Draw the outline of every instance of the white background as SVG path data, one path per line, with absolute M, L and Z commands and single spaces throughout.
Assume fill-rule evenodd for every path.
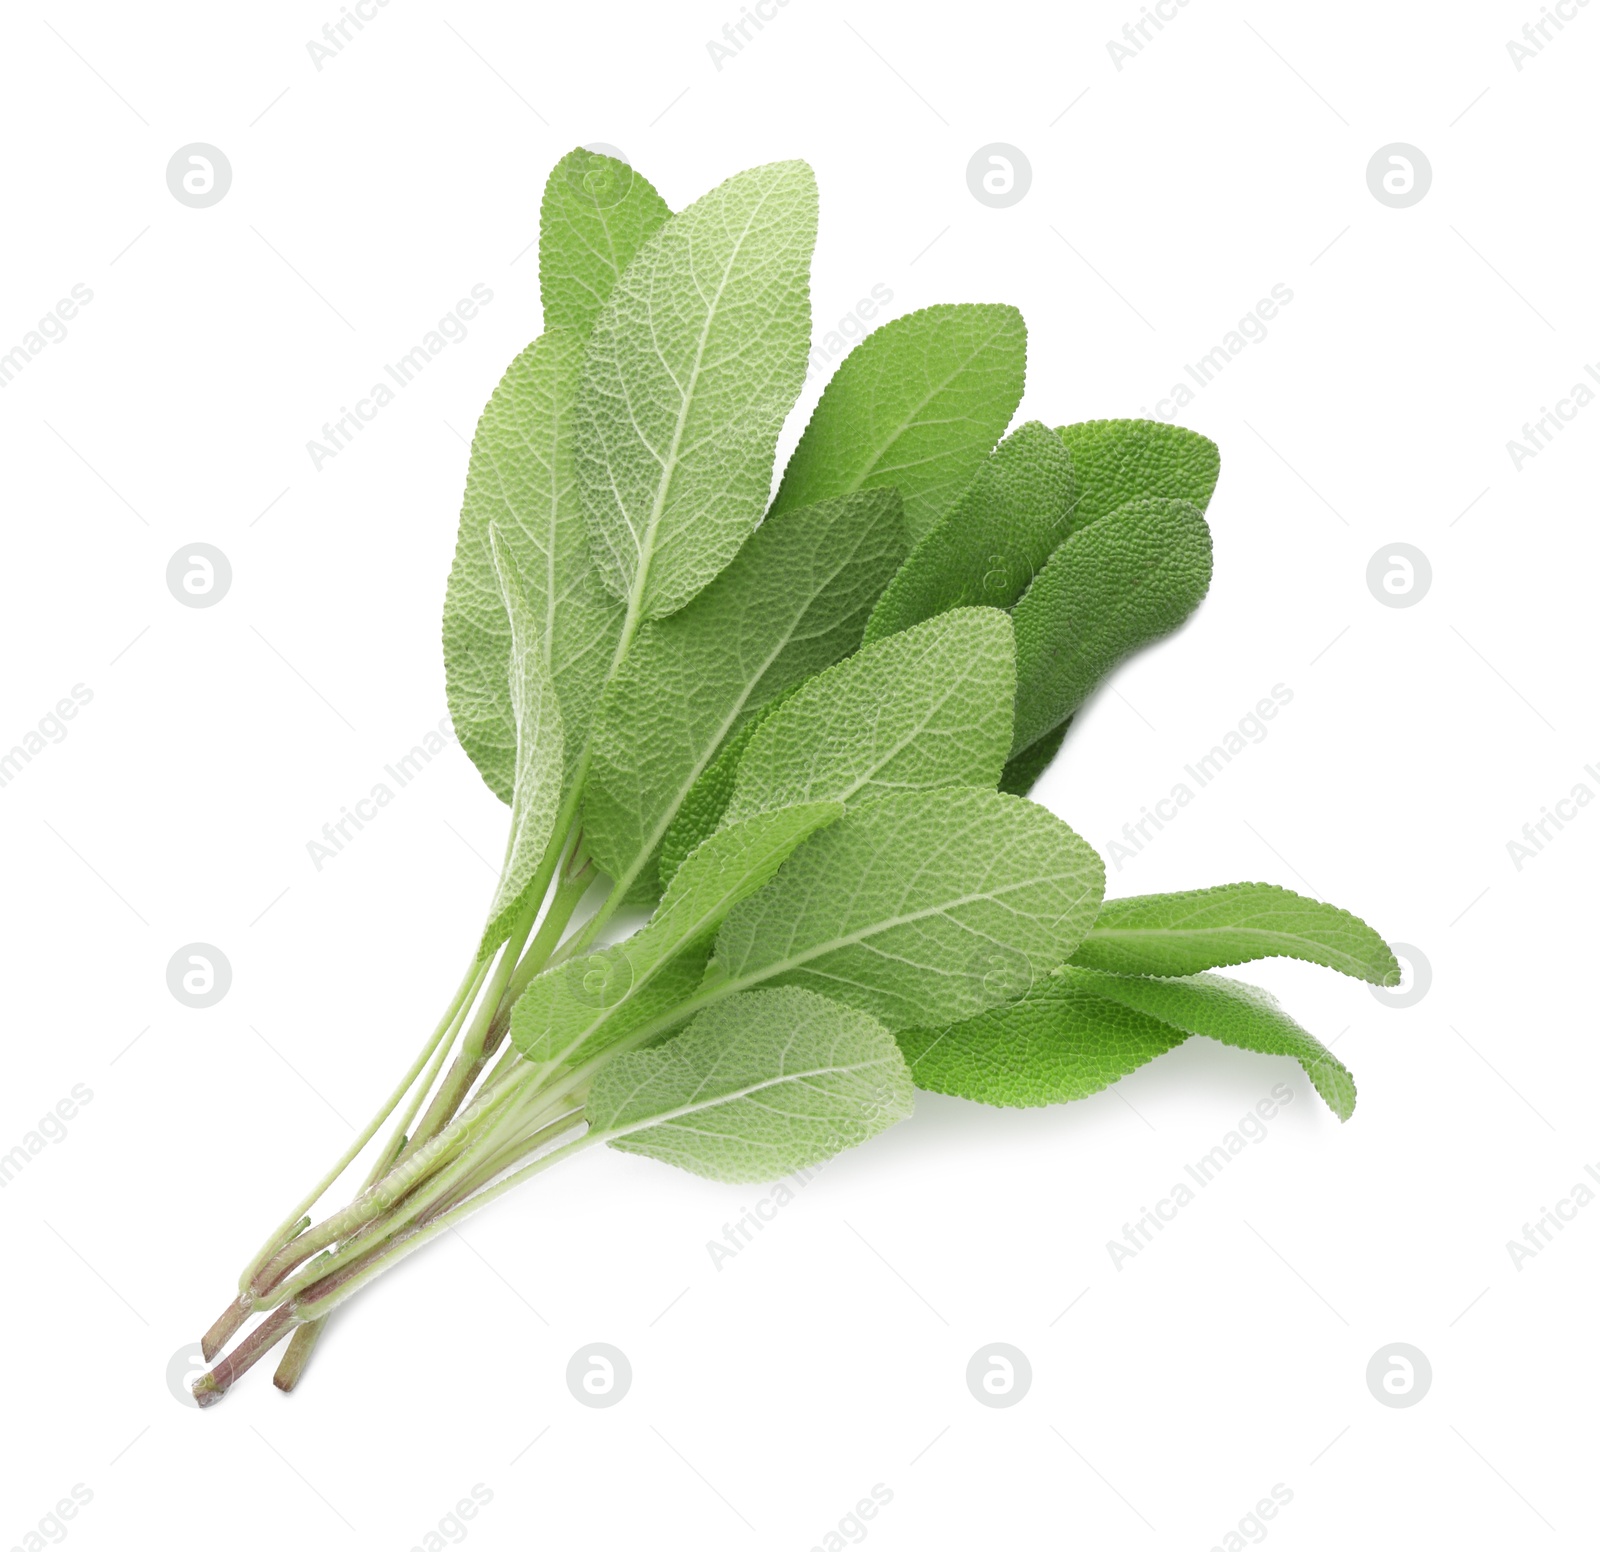
M 1277 1547 L 1591 1545 L 1598 1204 L 1517 1271 L 1505 1243 L 1600 1163 L 1590 965 L 1600 813 L 1591 806 L 1518 871 L 1506 845 L 1600 761 L 1592 681 L 1596 407 L 1518 470 L 1505 445 L 1600 362 L 1594 291 L 1594 97 L 1600 6 L 1582 10 L 1519 73 L 1506 51 L 1535 4 L 1188 4 L 1119 71 L 1106 48 L 1137 3 L 968 8 L 794 0 L 719 72 L 705 47 L 739 6 L 388 4 L 319 72 L 305 46 L 338 11 L 328 4 L 6 7 L 1 351 L 80 282 L 94 301 L 0 393 L 6 513 L 0 747 L 17 741 L 79 683 L 94 699 L 0 794 L 8 1032 L 0 1152 L 81 1082 L 94 1098 L 0 1195 L 7 1341 L 0 1544 L 20 1542 L 77 1482 L 94 1496 L 66 1528 L 74 1546 L 416 1546 L 476 1483 L 494 1497 L 464 1528 L 473 1546 L 815 1547 L 877 1482 L 894 1498 L 865 1528 L 874 1546 L 1210 1548 L 1280 1482 L 1294 1497 L 1264 1529 Z M 1276 283 L 1294 300 L 1181 416 L 1222 445 L 1213 591 L 1184 633 L 1128 665 L 1081 719 L 1039 796 L 1102 849 L 1279 682 L 1294 699 L 1258 743 L 1109 881 L 1113 895 L 1266 879 L 1345 904 L 1431 963 L 1431 989 L 1403 1009 L 1327 972 L 1276 961 L 1251 970 L 1354 1069 L 1361 1103 L 1342 1127 L 1292 1064 L 1196 1041 L 1086 1103 L 1017 1113 L 924 1096 L 914 1120 L 831 1165 L 738 1257 L 715 1270 L 705 1245 L 758 1196 L 617 1154 L 589 1155 L 497 1205 L 344 1308 L 292 1399 L 260 1367 L 209 1413 L 178 1405 L 164 1373 L 227 1301 L 239 1265 L 397 1077 L 454 984 L 492 885 L 505 814 L 453 747 L 319 873 L 305 846 L 445 712 L 437 626 L 473 421 L 505 364 L 538 330 L 535 211 L 547 168 L 574 143 L 619 145 L 677 209 L 738 168 L 799 155 L 816 167 L 824 203 L 812 288 L 818 336 L 879 283 L 900 313 L 935 301 L 1010 300 L 1031 328 L 1025 416 L 1057 423 L 1145 412 Z M 319 473 L 305 445 L 478 282 L 495 294 L 467 335 Z M 1120 1272 L 1105 1246 L 1279 1081 L 1295 1096 L 1261 1141 Z M 609 1411 L 578 1407 L 562 1378 L 570 1355 L 597 1340 L 630 1355 L 633 1391 Z M 963 1383 L 968 1357 L 997 1340 L 1030 1355 L 1033 1389 L 1015 1408 L 981 1408 Z M 180 608 L 164 584 L 169 556 L 201 540 L 230 557 L 233 587 L 214 609 Z M 180 1007 L 164 980 L 174 950 L 197 939 L 224 949 L 234 984 L 211 1010 Z M 1433 1388 L 1411 1409 L 1379 1406 L 1364 1381 L 1369 1357 L 1397 1341 L 1428 1354 Z M 164 181 L 172 152 L 199 140 L 226 152 L 234 183 L 220 204 L 186 209 Z M 996 211 L 968 193 L 968 158 L 991 141 L 1020 147 L 1033 168 L 1027 198 Z M 1428 555 L 1434 582 L 1415 607 L 1383 608 L 1364 580 L 1373 553 L 1399 540 Z M 1368 159 L 1395 140 L 1424 150 L 1434 181 L 1420 204 L 1392 210 L 1368 191 Z

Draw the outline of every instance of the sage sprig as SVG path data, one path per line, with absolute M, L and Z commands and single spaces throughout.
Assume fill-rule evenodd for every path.
M 1399 967 L 1382 938 L 1350 914 L 1262 883 L 1106 902 L 1102 860 L 1065 822 L 1027 797 L 1087 700 L 1124 657 L 1182 625 L 1208 590 L 1217 448 L 1197 433 L 1143 420 L 1009 428 L 1023 393 L 1027 333 L 1016 310 L 995 304 L 938 305 L 886 323 L 856 346 L 827 386 L 771 499 L 776 444 L 806 376 L 817 189 L 806 164 L 786 161 L 740 173 L 677 213 L 626 163 L 580 149 L 551 172 L 541 207 L 540 283 L 546 331 L 513 361 L 487 403 L 472 445 L 442 628 L 448 701 L 461 744 L 510 815 L 504 866 L 455 996 L 379 1112 L 262 1245 L 202 1346 L 215 1365 L 194 1387 L 207 1405 L 286 1337 L 277 1384 L 297 1383 L 329 1312 L 386 1268 L 519 1183 L 600 1143 L 724 1181 L 770 1180 L 858 1144 L 911 1113 L 915 1087 L 1010 1107 L 1082 1098 L 1194 1035 L 1298 1062 L 1341 1120 L 1356 1102 L 1351 1074 L 1264 992 L 1211 972 L 1266 956 L 1293 956 L 1378 984 L 1395 984 Z M 364 1182 L 345 1206 L 325 1212 L 321 1200 L 365 1154 Z M 649 913 L 632 934 L 617 934 L 627 907 Z

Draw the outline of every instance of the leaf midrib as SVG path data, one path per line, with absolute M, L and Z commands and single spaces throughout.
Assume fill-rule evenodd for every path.
M 709 1100 L 692 1100 L 672 1110 L 620 1128 L 607 1129 L 598 1133 L 594 1140 L 609 1142 L 636 1132 L 667 1124 L 686 1116 L 713 1109 L 720 1105 L 734 1102 L 780 1085 L 822 1077 L 847 1075 L 866 1072 L 875 1067 L 883 1066 L 888 1060 L 887 1055 L 869 1058 L 853 1064 L 826 1066 L 767 1078 Z M 655 1075 L 651 1073 L 630 1094 L 630 1099 Z
M 913 425 L 918 424 L 917 416 L 958 378 L 983 351 L 987 350 L 1001 331 L 997 323 L 979 344 L 942 380 L 927 393 L 874 453 L 860 476 L 841 494 L 861 489 L 869 477 L 880 471 L 879 462 Z M 934 455 L 924 461 L 931 462 L 944 455 Z
M 705 318 L 697 344 L 687 388 L 680 388 L 680 407 L 647 524 L 643 544 L 636 539 L 636 572 L 629 598 L 629 616 L 623 637 L 630 638 L 642 609 L 642 601 L 649 577 L 657 533 L 669 490 L 678 465 L 682 440 L 694 399 L 711 330 L 731 274 L 756 217 L 764 207 L 771 194 L 771 188 L 764 188 L 749 213 L 737 240 L 730 250 L 714 295 L 707 305 Z M 669 376 L 673 375 L 658 347 L 657 351 Z
M 803 605 L 796 611 L 790 628 L 761 662 L 759 671 L 750 675 L 735 704 L 723 719 L 715 737 L 683 782 L 651 833 L 643 841 L 631 867 L 624 878 L 614 880 L 614 890 L 621 891 L 629 887 L 655 852 L 696 782 L 710 764 L 772 665 L 793 642 L 808 639 L 798 634 L 798 629 L 817 601 L 854 559 L 860 543 L 849 550 L 829 572 L 824 581 L 810 590 Z M 858 537 L 865 537 L 869 530 L 864 526 L 857 530 Z
M 1325 941 L 1282 929 L 1228 925 L 1224 926 L 1184 928 L 1166 927 L 1140 928 L 1091 928 L 1083 942 L 1129 939 L 1149 944 L 1152 940 L 1162 938 L 1187 939 L 1228 935 L 1305 945 L 1328 955 L 1344 959 L 1354 964 L 1365 964 L 1363 960 L 1351 952 L 1330 947 Z

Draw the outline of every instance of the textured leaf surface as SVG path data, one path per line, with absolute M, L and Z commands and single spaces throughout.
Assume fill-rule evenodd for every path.
M 1026 997 L 941 1028 L 907 1030 L 898 1037 L 918 1087 L 997 1106 L 1036 1107 L 1082 1098 L 1102 1089 L 1188 1038 L 1183 1031 L 1119 1002 L 1094 994 L 1071 972 L 1049 976 Z
M 596 702 L 620 632 L 624 612 L 595 577 L 573 483 L 571 460 L 571 416 L 581 350 L 577 337 L 560 332 L 544 334 L 514 360 L 487 403 L 474 437 L 453 565 L 447 587 L 443 627 L 447 701 L 457 736 L 489 786 L 504 803 L 512 800 L 517 752 L 515 719 L 508 688 L 512 633 L 490 549 L 489 527 L 495 524 L 522 580 L 545 668 L 561 704 L 569 774 L 581 758 Z
M 1200 1035 L 1246 1050 L 1290 1056 L 1299 1062 L 1324 1100 L 1341 1120 L 1348 1120 L 1355 1107 L 1356 1091 L 1352 1075 L 1318 1040 L 1294 1021 L 1270 994 L 1261 988 L 1207 973 L 1179 979 L 1118 976 L 1085 971 L 1069 971 L 1078 978 L 1093 977 L 1091 985 L 1099 994 L 1159 1019 L 1185 1033 Z
M 1143 497 L 1072 534 L 1051 557 L 1014 610 L 1018 657 L 1018 688 L 1013 752 L 1024 750 L 1075 712 L 1106 674 L 1132 652 L 1176 628 L 1195 608 L 1209 587 L 1212 556 L 1209 530 L 1197 509 L 1185 501 Z
M 648 944 L 650 952 L 672 951 L 675 943 L 691 941 L 718 927 L 733 907 L 765 886 L 800 844 L 844 815 L 844 803 L 829 798 L 804 802 L 731 821 L 690 854 L 675 875 L 650 923 L 633 941 Z
M 739 173 L 671 219 L 644 243 L 600 311 L 585 354 L 575 409 L 575 468 L 595 559 L 604 585 L 644 620 L 680 609 L 731 560 L 767 506 L 776 440 L 803 381 L 810 326 L 808 271 L 816 231 L 817 193 L 811 170 L 803 162 L 781 162 Z
M 692 980 L 672 976 L 670 998 L 655 983 L 675 958 L 698 943 L 706 943 L 732 907 L 762 888 L 803 841 L 844 813 L 840 803 L 824 802 L 775 811 L 720 830 L 685 861 L 650 922 L 640 932 L 614 946 L 549 969 L 529 983 L 513 1012 L 511 1035 L 526 1058 L 549 1064 L 582 1060 L 664 1013 L 694 992 L 705 956 L 694 965 Z
M 856 1145 L 911 1113 L 914 1094 L 904 1061 L 890 1033 L 869 1016 L 797 987 L 747 993 L 702 1013 L 685 1032 L 656 1049 L 624 1053 L 609 1062 L 595 1078 L 585 1110 L 591 1127 L 614 1147 L 664 1161 L 717 1181 L 773 1180 Z
M 594 758 L 585 813 L 586 843 L 600 866 L 615 880 L 630 885 L 655 871 L 657 849 L 687 795 L 728 738 L 754 713 L 806 678 L 857 649 L 872 604 L 905 553 L 898 498 L 893 491 L 865 492 L 770 518 L 753 534 L 729 568 L 680 613 L 644 626 L 604 697 L 594 731 Z
M 919 542 L 881 597 L 866 630 L 866 641 L 875 641 L 953 608 L 978 605 L 1010 609 L 1070 530 L 1077 488 L 1071 457 L 1059 435 L 1035 420 L 1005 438 L 981 464 L 973 480 L 947 514 Z
M 1054 729 L 1008 760 L 999 783 L 999 790 L 1021 796 L 1027 796 L 1058 754 L 1071 722 L 1070 717 Z
M 502 871 L 478 954 L 482 959 L 509 936 L 514 921 L 530 905 L 529 893 L 552 836 L 563 786 L 563 726 L 555 689 L 544 663 L 538 617 L 530 606 L 513 559 L 497 528 L 490 528 L 491 554 L 511 631 L 507 686 L 515 725 L 516 757 L 510 831 Z
M 1079 1099 L 1098 1091 L 1197 1034 L 1262 1054 L 1287 1055 L 1299 1061 L 1319 1093 L 1341 1120 L 1349 1119 L 1355 1104 L 1355 1085 L 1347 1069 L 1261 989 L 1207 974 L 1177 981 L 1119 976 L 1068 968 L 1025 998 L 942 1030 L 910 1030 L 898 1036 L 918 1087 L 999 1106 L 1032 1107 Z
M 992 303 L 933 306 L 883 325 L 850 351 L 828 384 L 784 474 L 773 511 L 782 511 L 858 489 L 891 486 L 900 490 L 913 544 L 929 531 L 959 495 L 1008 424 L 1023 394 L 1027 335 L 1021 315 L 1012 307 Z
M 723 744 L 713 760 L 706 766 L 687 793 L 663 837 L 658 856 L 658 876 L 663 888 L 669 884 L 685 858 L 720 826 L 733 793 L 743 753 L 755 731 L 772 712 L 776 703 L 771 704 L 748 718 Z
M 1080 837 L 1039 805 L 988 790 L 956 789 L 882 797 L 851 812 L 798 850 L 769 887 L 731 911 L 717 939 L 713 966 L 733 992 L 761 984 L 799 984 L 871 1013 L 892 1029 L 952 1022 L 1018 996 L 1068 957 L 1097 913 L 1105 879 L 1100 859 Z
M 1130 897 L 1106 902 L 1095 924 L 1073 957 L 1074 964 L 1131 975 L 1180 976 L 1268 957 L 1287 957 L 1308 961 L 1378 985 L 1399 984 L 1399 965 L 1384 939 L 1351 913 L 1270 884 L 1238 883 L 1187 892 Z
M 1071 452 L 1080 488 L 1080 499 L 1073 526 L 1083 526 L 1142 496 L 1186 500 L 1204 514 L 1213 493 L 1220 469 L 1219 450 L 1211 440 L 1188 429 L 1148 420 L 1124 419 L 1091 421 L 1059 428 L 1059 434 Z
M 577 958 L 547 970 L 530 982 L 512 1012 L 512 1039 L 522 1056 L 546 1069 L 537 1079 L 542 1082 L 558 1070 L 567 1071 L 664 1018 L 695 995 L 704 975 L 711 948 L 710 939 L 688 945 L 635 981 L 630 957 L 615 947 Z
M 726 812 L 727 821 L 790 804 L 834 798 L 850 806 L 890 793 L 962 786 L 985 787 L 996 784 L 1009 749 L 1015 677 L 1015 651 L 1010 617 L 993 608 L 950 611 L 860 651 L 804 684 L 757 730 L 739 766 L 735 789 Z
M 541 301 L 546 329 L 563 328 L 587 337 L 622 272 L 646 239 L 668 220 L 670 211 L 655 189 L 626 162 L 580 148 L 567 153 L 550 172 L 541 202 L 539 258 Z

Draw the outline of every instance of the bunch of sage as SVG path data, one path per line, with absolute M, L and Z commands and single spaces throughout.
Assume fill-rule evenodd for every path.
M 842 360 L 770 497 L 777 441 L 806 377 L 817 192 L 804 162 L 775 163 L 739 174 L 677 213 L 627 164 L 580 149 L 556 165 L 542 199 L 539 268 L 545 332 L 513 361 L 483 411 L 472 448 L 443 628 L 449 708 L 462 746 L 511 815 L 502 874 L 457 991 L 404 1076 L 346 1151 L 266 1239 L 203 1345 L 212 1360 L 256 1313 L 264 1317 L 194 1388 L 207 1404 L 286 1336 L 277 1384 L 296 1383 L 329 1311 L 397 1260 L 530 1176 L 602 1143 L 724 1181 L 770 1180 L 815 1163 L 910 1115 L 917 1086 L 1001 1106 L 1039 1105 L 1086 1096 L 1194 1035 L 1297 1059 L 1331 1109 L 1348 1118 L 1356 1093 L 1347 1069 L 1263 992 L 1210 972 L 1267 955 L 1295 956 L 1382 985 L 1399 980 L 1394 955 L 1351 914 L 1262 883 L 1106 902 L 1102 860 L 1069 826 L 1025 796 L 1055 755 L 1076 711 L 1120 660 L 1184 622 L 1208 590 L 1213 556 L 1205 514 L 1219 471 L 1214 444 L 1159 422 L 1011 423 L 1024 389 L 1025 325 L 1007 305 L 936 305 L 882 325 Z M 314 1223 L 310 1212 L 389 1124 L 353 1200 Z M 614 943 L 615 923 L 643 911 L 644 925 Z

